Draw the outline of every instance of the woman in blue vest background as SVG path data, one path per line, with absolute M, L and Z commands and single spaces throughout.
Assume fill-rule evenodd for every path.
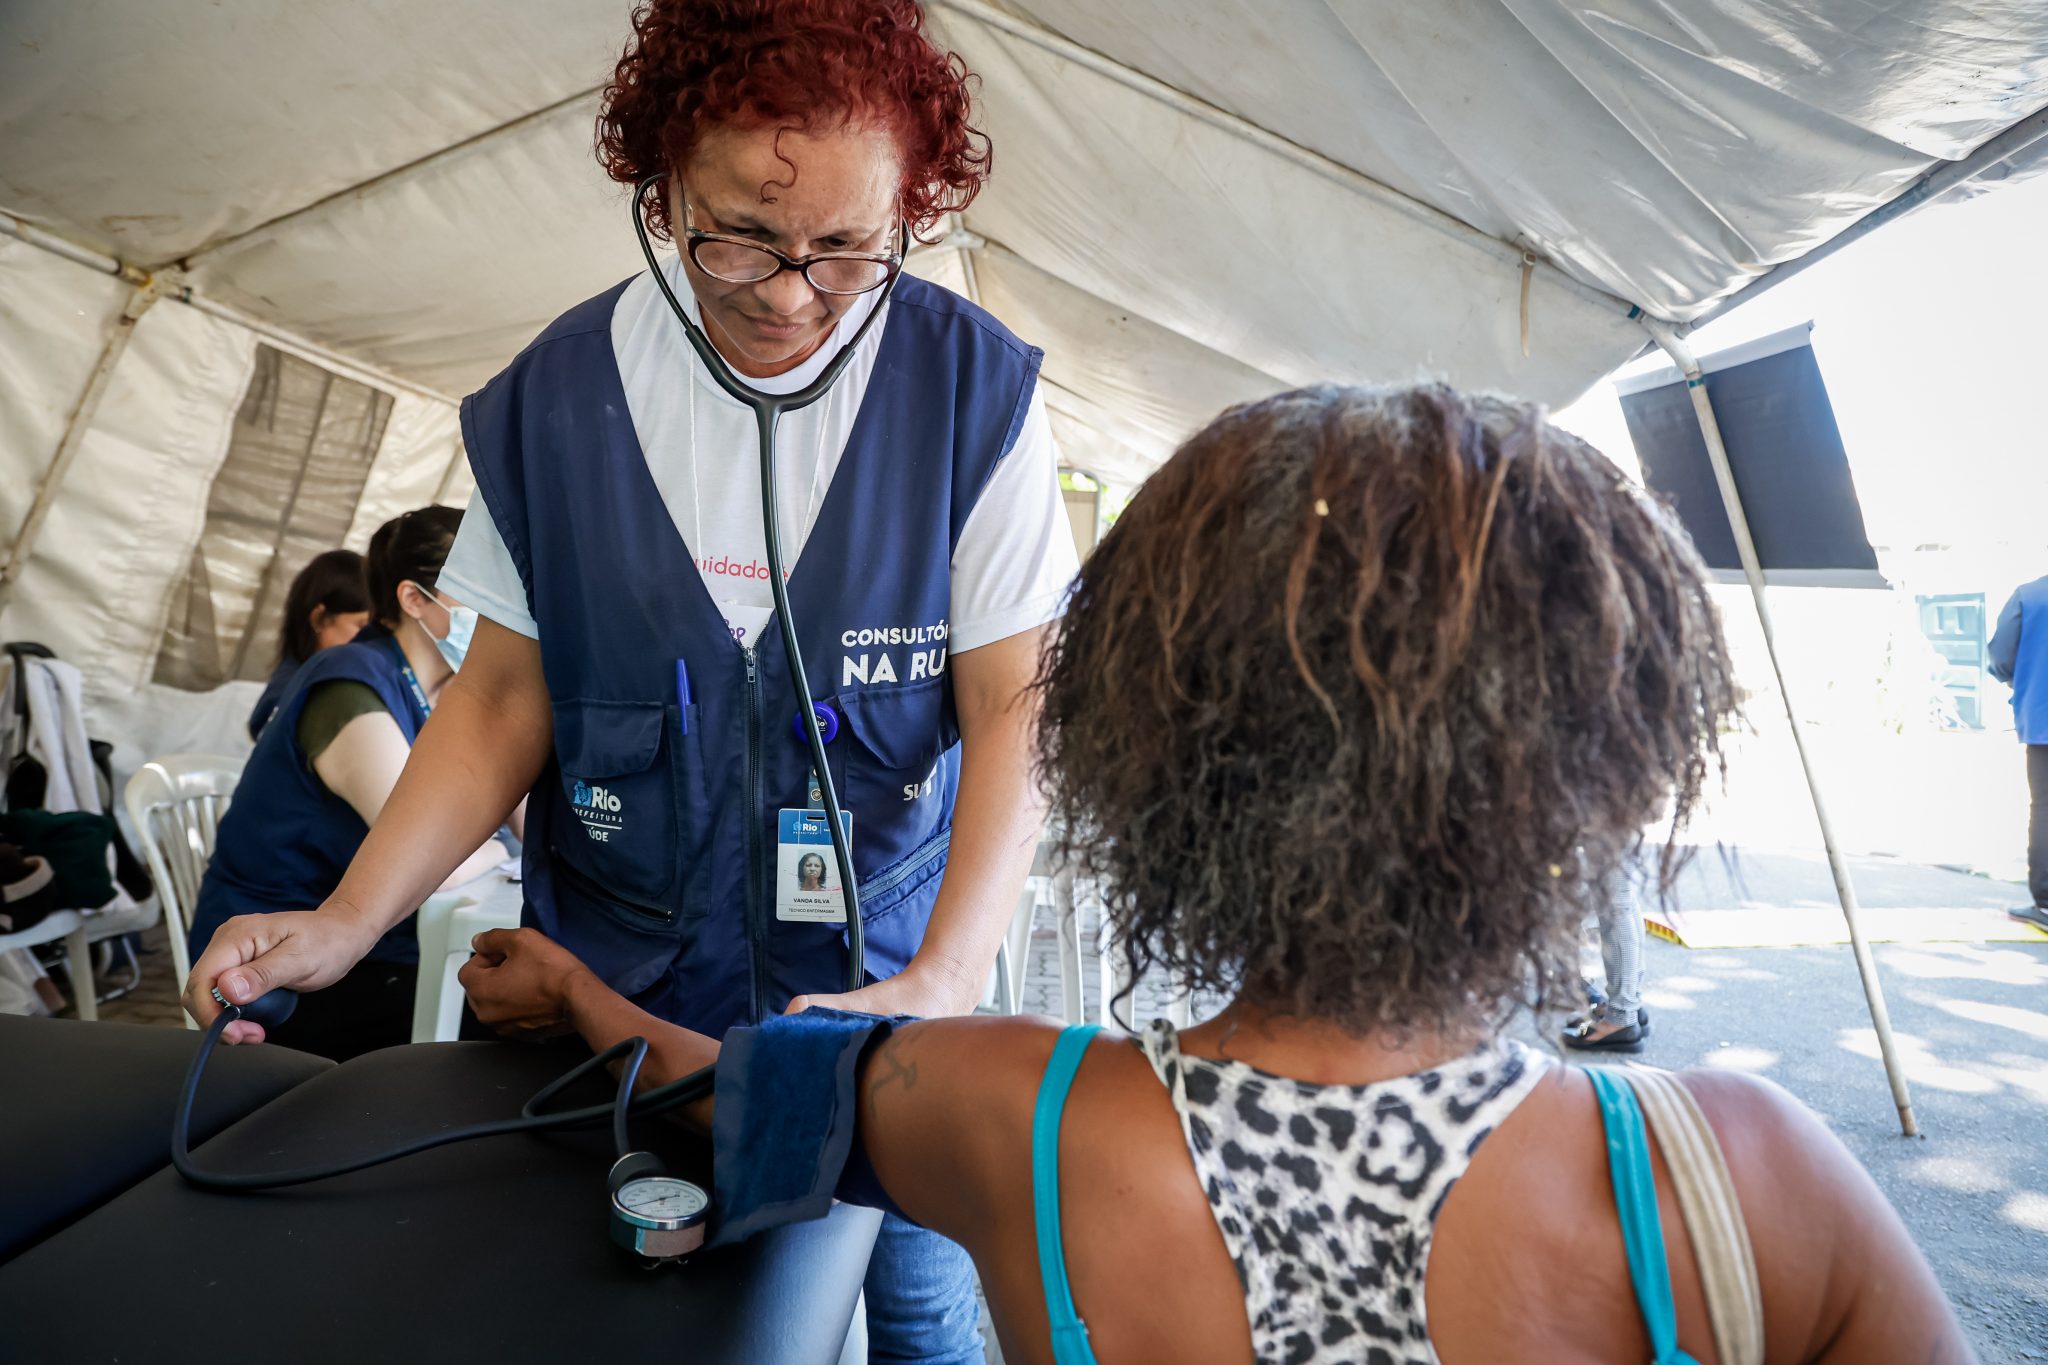
M 375 620 L 347 643 L 320 650 L 302 664 L 244 769 L 199 892 L 189 936 L 195 958 L 225 925 L 261 926 L 271 913 L 319 903 L 335 890 L 395 786 L 420 726 L 461 663 L 474 615 L 435 586 L 462 514 L 451 508 L 430 506 L 389 521 L 373 535 L 365 571 Z M 418 951 L 409 910 L 326 990 L 311 996 L 275 1034 L 283 1044 L 339 1060 L 410 1040 Z M 488 837 L 441 881 L 452 886 L 483 874 L 507 855 L 502 844 Z
M 371 619 L 363 556 L 349 549 L 334 549 L 317 555 L 295 576 L 288 591 L 282 615 L 277 663 L 249 718 L 247 726 L 251 741 L 258 739 L 289 690 L 299 668 L 317 652 L 350 642 Z
M 474 646 L 350 873 L 317 910 L 231 925 L 195 963 L 186 1002 L 203 1024 L 213 1017 L 212 986 L 239 1003 L 279 986 L 315 991 L 338 979 L 529 792 L 524 917 L 643 1010 L 705 1034 L 811 1003 L 924 1016 L 968 1013 L 978 1000 L 1032 860 L 1043 816 L 1031 779 L 1032 675 L 1076 565 L 1033 349 L 968 300 L 899 271 L 909 240 L 971 202 L 990 169 L 989 143 L 973 125 L 965 64 L 931 43 L 914 0 L 657 0 L 643 8 L 605 97 L 597 142 L 606 173 L 627 187 L 659 175 L 644 226 L 683 248 L 659 266 L 724 362 L 760 390 L 795 393 L 851 348 L 832 392 L 781 420 L 778 487 L 787 592 L 813 699 L 829 716 L 828 765 L 847 811 L 864 933 L 865 985 L 847 994 L 848 930 L 794 875 L 784 815 L 811 807 L 812 772 L 768 579 L 753 412 L 719 388 L 647 272 L 568 311 L 462 408 L 463 434 L 478 485 L 444 581 L 482 615 Z M 877 1359 L 979 1360 L 971 1264 L 953 1244 L 892 1219 L 879 1242 L 867 1289 L 871 1340 Z M 470 995 L 483 1021 L 534 1033 L 568 1028 L 508 964 Z M 223 1036 L 253 1042 L 263 1030 L 240 1019 Z

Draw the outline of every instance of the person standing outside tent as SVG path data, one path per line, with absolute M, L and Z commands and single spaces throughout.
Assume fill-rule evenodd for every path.
M 1644 925 L 1635 890 L 1635 868 L 1626 864 L 1593 887 L 1598 898 L 1596 916 L 1605 990 L 1589 1002 L 1589 1010 L 1569 1020 L 1561 1040 L 1567 1047 L 1583 1051 L 1642 1052 L 1650 1031 L 1648 1013 L 1641 1002 Z
M 833 390 L 780 422 L 780 501 L 789 599 L 814 697 L 832 716 L 827 761 L 850 818 L 868 984 L 845 995 L 847 928 L 780 898 L 778 816 L 810 807 L 813 779 L 767 579 L 754 414 L 719 388 L 647 273 L 570 310 L 462 408 L 464 436 L 478 487 L 442 581 L 483 616 L 466 663 L 422 733 L 404 777 L 340 887 L 318 910 L 229 922 L 194 966 L 185 1000 L 202 1025 L 217 1013 L 212 986 L 239 1004 L 278 986 L 314 990 L 335 980 L 527 795 L 525 918 L 649 1014 L 706 1033 L 819 1002 L 877 1014 L 952 1015 L 973 1010 L 1029 869 L 1043 817 L 1030 772 L 1035 710 L 1027 688 L 1076 566 L 1033 349 L 969 301 L 910 276 L 884 297 L 909 241 L 973 199 L 991 167 L 988 141 L 970 122 L 970 78 L 958 58 L 933 46 L 914 0 L 656 0 L 640 9 L 599 116 L 599 159 L 622 185 L 660 176 L 644 225 L 683 248 L 661 266 L 725 363 L 760 390 L 797 392 L 881 309 Z M 971 1262 L 954 1244 L 893 1218 L 883 1226 L 866 1290 L 871 1341 L 878 1359 L 979 1360 Z M 261 1028 L 243 1019 L 225 1030 L 228 1041 L 259 1041 Z
M 2016 729 L 2020 742 L 2025 745 L 2030 798 L 2028 857 L 2030 904 L 2010 911 L 2012 918 L 2048 931 L 2048 575 L 2018 587 L 2002 609 L 1989 648 L 1989 670 L 1994 678 L 2011 686 Z

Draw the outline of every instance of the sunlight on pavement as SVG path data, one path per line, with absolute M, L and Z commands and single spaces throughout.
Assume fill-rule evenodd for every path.
M 2048 1196 L 2032 1191 L 2023 1191 L 2014 1195 L 2001 1210 L 2001 1216 L 2009 1221 L 2037 1232 L 2048 1233 Z
M 1998 1080 L 1940 1061 L 1925 1040 L 1910 1034 L 1894 1032 L 1894 1037 L 1901 1065 L 1910 1083 L 1952 1092 L 1982 1095 L 1996 1093 L 2002 1088 Z M 1839 1035 L 1839 1045 L 1845 1050 L 1867 1058 L 1881 1060 L 1881 1053 L 1874 1029 L 1843 1029 Z
M 1935 1156 L 1918 1161 L 1910 1168 L 1914 1177 L 1929 1184 L 1958 1193 L 1983 1194 L 1996 1193 L 2006 1188 L 2007 1183 L 1999 1174 L 1977 1161 L 1953 1156 Z
M 1775 982 L 1784 979 L 1780 973 L 1753 967 L 1740 967 L 1728 968 L 1708 967 L 1717 977 L 1727 980 L 1762 982 Z M 1704 965 L 1695 959 L 1692 965 Z
M 2048 1061 L 2018 1054 L 2004 1053 L 1990 1059 L 1984 1072 L 2014 1089 L 2030 1097 L 2037 1103 L 2048 1106 Z
M 2016 1007 L 1959 999 L 1944 999 L 1933 1002 L 1940 1008 L 1953 1015 L 1973 1021 L 2010 1029 L 2038 1039 L 2048 1039 L 2048 1013 Z
M 2022 950 L 1951 945 L 1888 949 L 1879 958 L 1883 970 L 1917 978 L 1977 980 L 2009 985 L 2048 985 L 2048 962 Z
M 1757 1048 L 1724 1044 L 1701 1059 L 1701 1065 L 1711 1068 L 1762 1074 L 1780 1061 L 1780 1055 L 1774 1052 Z
M 1719 983 L 1702 977 L 1684 975 L 1664 977 L 1660 979 L 1660 985 L 1669 989 L 1684 992 L 1707 992 L 1717 989 Z

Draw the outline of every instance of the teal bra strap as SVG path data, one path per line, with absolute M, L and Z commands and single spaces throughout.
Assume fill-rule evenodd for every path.
M 1055 1365 L 1096 1365 L 1085 1327 L 1074 1305 L 1064 1259 L 1059 1210 L 1058 1141 L 1065 1102 L 1078 1067 L 1100 1025 L 1086 1024 L 1068 1027 L 1060 1034 L 1042 1079 L 1035 1106 L 1032 1133 L 1032 1176 L 1034 1215 L 1041 1280 L 1046 1299 Z
M 1676 1313 L 1643 1114 L 1632 1088 L 1617 1076 L 1595 1067 L 1584 1070 L 1600 1103 L 1610 1167 L 1632 1284 L 1651 1339 L 1654 1365 L 1699 1365 L 1677 1347 Z

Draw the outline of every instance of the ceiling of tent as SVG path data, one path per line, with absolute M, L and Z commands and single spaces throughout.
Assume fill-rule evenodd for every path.
M 2027 0 L 1359 0 L 934 0 L 934 26 L 978 74 L 997 174 L 965 217 L 967 251 L 926 253 L 917 268 L 972 292 L 1047 354 L 1049 396 L 1071 456 L 1113 477 L 1135 477 L 1221 404 L 1312 380 L 1399 380 L 1427 374 L 1564 403 L 1641 346 L 1629 305 L 1683 323 L 1767 270 L 1823 243 L 1920 177 L 2048 104 L 2048 5 Z M 14 0 L 0 8 L 0 208 L 143 267 L 184 261 L 201 293 L 449 396 L 475 388 L 555 314 L 637 268 L 622 190 L 603 179 L 589 155 L 596 94 L 627 34 L 627 0 L 320 0 L 168 5 L 159 0 Z M 1523 356 L 1523 253 L 1534 255 Z

